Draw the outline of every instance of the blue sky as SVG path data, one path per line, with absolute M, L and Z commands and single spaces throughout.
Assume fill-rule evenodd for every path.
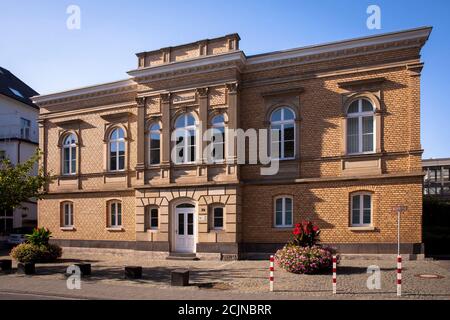
M 291 1 L 211 0 L 157 1 L 56 0 L 12 1 L 0 0 L 0 65 L 10 70 L 40 93 L 47 93 L 127 78 L 126 71 L 136 68 L 137 60 L 134 53 L 237 32 L 241 35 L 241 48 L 248 55 L 405 29 L 428 25 L 435 27 L 422 55 L 425 65 L 422 75 L 422 145 L 425 150 L 424 157 L 450 157 L 450 104 L 446 96 L 450 89 L 450 18 L 450 1 L 410 1 L 349 0 Z M 367 6 L 375 4 L 381 7 L 381 30 L 369 30 L 366 26 Z M 66 10 L 71 3 L 81 8 L 81 30 L 69 30 L 66 26 L 67 15 Z

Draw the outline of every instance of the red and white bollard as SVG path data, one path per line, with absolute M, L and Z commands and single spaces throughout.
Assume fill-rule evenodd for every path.
M 270 281 L 270 292 L 273 292 L 274 290 L 274 257 L 272 254 L 270 257 L 270 269 L 269 267 L 270 273 L 269 279 Z
M 398 255 L 397 258 L 397 296 L 401 296 L 401 292 L 402 274 L 402 259 L 401 255 Z
M 333 294 L 337 294 L 336 281 L 337 276 L 336 278 L 337 261 L 337 257 L 335 256 L 332 257 L 333 264 L 332 268 L 333 276 L 332 282 L 333 288 Z

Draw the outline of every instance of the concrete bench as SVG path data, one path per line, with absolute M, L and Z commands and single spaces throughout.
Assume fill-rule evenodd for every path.
M 130 279 L 141 279 L 142 277 L 142 267 L 138 266 L 125 266 L 124 270 L 125 272 L 125 278 Z
M 181 269 L 176 269 L 171 272 L 171 286 L 188 286 L 189 284 L 189 270 Z
M 12 270 L 12 260 L 8 259 L 1 259 L 0 262 L 0 267 L 1 271 L 8 272 Z
M 17 273 L 22 274 L 28 275 L 32 275 L 36 273 L 35 270 L 35 263 L 29 262 L 27 263 L 18 263 L 17 269 Z

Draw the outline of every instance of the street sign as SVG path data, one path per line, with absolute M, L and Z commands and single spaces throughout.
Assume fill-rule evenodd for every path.
M 400 256 L 400 219 L 401 213 L 406 212 L 408 208 L 404 205 L 396 205 L 398 206 L 394 206 L 392 210 L 393 210 L 394 213 L 397 213 L 397 255 Z
M 408 207 L 404 205 L 396 205 L 398 206 L 394 206 L 392 209 L 393 212 L 398 213 L 398 212 L 402 213 L 407 211 Z

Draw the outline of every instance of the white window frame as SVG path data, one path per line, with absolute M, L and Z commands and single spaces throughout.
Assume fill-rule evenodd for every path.
M 224 137 L 223 141 L 221 142 L 210 142 L 212 143 L 212 147 L 215 151 L 215 149 L 217 145 L 223 149 L 222 158 L 220 158 L 212 157 L 213 162 L 216 163 L 221 163 L 225 161 L 226 148 L 225 150 L 226 144 L 225 142 L 226 138 L 226 132 L 225 128 L 226 128 L 225 122 L 225 118 L 223 114 L 219 114 L 219 115 L 214 116 L 211 121 L 211 126 L 213 130 L 212 135 L 213 137 L 215 133 L 215 129 L 223 129 Z M 214 119 L 221 116 L 223 120 L 223 121 L 218 123 L 214 123 Z
M 151 206 L 147 207 L 148 231 L 149 230 L 158 230 L 159 228 L 159 208 L 154 206 Z M 157 210 L 157 214 L 156 218 L 157 222 L 157 226 L 156 227 L 152 226 L 152 219 L 153 221 L 152 214 L 152 210 Z
M 291 160 L 296 158 L 297 152 L 297 143 L 296 134 L 297 130 L 296 125 L 296 114 L 293 109 L 287 106 L 283 106 L 277 108 L 271 112 L 270 117 L 270 149 L 271 159 L 276 160 Z M 292 123 L 294 130 L 294 153 L 292 157 L 285 157 L 285 126 Z M 274 125 L 278 125 L 281 127 L 280 134 L 281 132 L 280 142 L 281 146 L 281 150 L 280 154 L 278 158 L 272 156 L 272 128 Z M 272 121 L 272 116 L 276 111 L 281 110 L 281 120 L 277 121 Z M 287 109 L 292 112 L 294 116 L 294 119 L 285 120 L 284 112 Z
M 195 117 L 190 113 L 185 113 L 176 118 L 175 124 L 182 116 L 184 120 L 184 126 L 179 128 L 175 127 L 175 131 L 179 130 L 183 130 L 183 142 L 181 147 L 183 150 L 183 158 L 181 162 L 178 162 L 178 154 L 180 149 L 177 146 L 177 141 L 175 141 L 175 145 L 174 147 L 176 151 L 176 155 L 174 163 L 177 164 L 195 164 L 197 161 L 197 146 L 198 142 L 197 133 L 197 122 Z M 187 139 L 191 136 L 189 133 L 192 129 L 194 132 L 194 144 L 192 145 L 189 144 L 190 139 Z M 193 146 L 194 154 L 194 161 L 188 160 L 190 155 L 191 154 L 187 151 Z M 194 120 L 194 125 L 188 125 L 188 118 L 190 115 Z
M 31 121 L 28 119 L 24 118 L 20 118 L 21 124 L 20 133 L 21 131 L 21 138 L 29 140 L 30 138 L 31 125 Z
M 285 195 L 283 196 L 278 196 L 274 198 L 273 205 L 273 214 L 274 212 L 273 219 L 273 226 L 276 228 L 289 228 L 293 227 L 294 223 L 293 218 L 294 205 L 294 201 L 292 196 Z M 281 225 L 277 225 L 276 219 L 277 209 L 276 204 L 279 199 L 283 200 L 282 201 L 282 223 Z M 291 224 L 286 224 L 286 214 L 287 216 L 286 209 L 286 199 L 290 199 L 291 201 Z
M 119 127 L 115 127 L 110 131 L 108 145 L 108 171 L 113 172 L 118 172 L 125 171 L 126 163 L 126 155 L 127 151 L 125 141 L 125 131 L 123 128 Z M 116 162 L 116 169 L 111 169 L 111 147 L 114 143 L 116 147 L 116 158 L 115 156 Z M 120 151 L 120 147 L 121 143 L 123 143 L 124 151 L 124 166 L 122 169 L 118 169 L 120 163 L 119 159 Z M 121 138 L 113 139 L 112 137 L 113 133 L 117 130 L 122 131 L 123 135 L 123 138 Z
M 68 228 L 74 226 L 74 220 L 73 203 L 69 201 L 66 201 L 62 203 L 62 227 Z
M 347 112 L 346 126 L 347 130 L 345 140 L 346 138 L 346 144 L 347 148 L 346 153 L 349 155 L 367 154 L 371 154 L 375 153 L 376 147 L 376 134 L 377 136 L 375 119 L 374 104 L 368 99 L 364 98 L 360 98 L 353 101 L 348 105 Z M 352 118 L 358 118 L 358 152 L 349 152 L 348 137 L 348 119 Z M 363 151 L 363 118 L 372 116 L 373 136 L 373 140 L 372 145 L 373 147 L 371 151 Z M 368 101 L 372 107 L 372 111 L 368 111 L 362 112 L 362 106 L 363 100 Z M 358 101 L 358 113 L 348 113 L 348 110 L 355 101 Z
M 68 176 L 77 174 L 76 173 L 77 163 L 77 140 L 75 134 L 71 133 L 65 136 L 63 140 L 62 155 L 62 171 L 63 175 L 68 175 Z M 69 151 L 69 172 L 65 172 L 65 161 L 66 163 L 65 154 L 65 150 L 68 149 Z M 75 161 L 75 167 L 74 169 L 72 165 L 74 159 Z M 73 137 L 73 143 L 71 142 L 70 141 L 72 141 L 71 137 Z M 66 142 L 70 138 L 69 142 L 70 143 L 66 143 Z M 75 150 L 73 153 L 73 148 L 75 148 Z
M 118 200 L 110 200 L 108 204 L 108 213 L 109 223 L 108 223 L 110 228 L 121 228 L 123 224 L 123 217 L 122 202 Z M 118 223 L 119 211 L 119 204 L 120 206 L 120 224 Z M 112 223 L 113 219 L 112 220 L 114 214 L 115 218 L 115 224 Z M 113 204 L 115 204 L 115 209 L 113 213 L 113 210 Z
M 218 205 L 216 205 L 211 207 L 212 213 L 212 229 L 215 230 L 219 231 L 221 230 L 225 230 L 225 210 L 224 206 Z M 215 209 L 219 209 L 218 208 L 222 209 L 222 227 L 216 227 L 215 222 Z
M 351 194 L 350 201 L 350 226 L 353 227 L 372 227 L 373 225 L 373 194 L 369 192 L 356 192 Z M 363 223 L 364 211 L 364 196 L 370 196 L 370 223 L 368 224 Z M 356 196 L 360 196 L 359 211 L 359 223 L 355 224 L 353 222 L 353 198 Z
M 160 165 L 161 161 L 161 137 L 160 125 L 157 123 L 152 123 L 149 128 L 148 139 L 148 164 L 151 166 L 156 166 Z M 160 147 L 158 148 L 153 148 L 153 150 L 151 146 L 152 138 L 152 134 L 156 134 L 159 135 Z M 154 150 L 158 150 L 159 157 L 158 162 L 159 163 L 152 163 L 152 151 Z M 156 125 L 159 129 L 153 129 Z

